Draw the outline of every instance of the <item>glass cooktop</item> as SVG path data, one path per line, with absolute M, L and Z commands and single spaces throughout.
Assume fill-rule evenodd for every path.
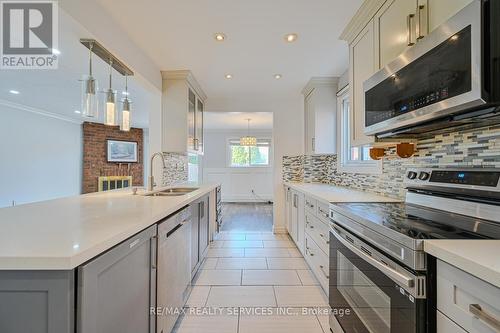
M 348 213 L 371 223 L 394 230 L 411 238 L 416 239 L 500 239 L 500 224 L 493 222 L 451 213 L 403 203 L 337 203 L 335 205 Z

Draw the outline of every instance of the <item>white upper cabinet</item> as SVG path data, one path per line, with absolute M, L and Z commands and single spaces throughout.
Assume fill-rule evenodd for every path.
M 357 146 L 374 143 L 374 137 L 364 135 L 365 119 L 365 98 L 363 86 L 364 81 L 374 74 L 377 68 L 375 61 L 374 34 L 374 20 L 370 21 L 349 46 L 350 60 L 350 66 L 349 70 L 351 91 L 350 95 L 351 115 L 351 128 L 350 132 L 351 136 L 351 146 Z
M 377 58 L 377 65 L 380 69 L 393 60 L 398 56 L 409 46 L 416 41 L 416 33 L 414 29 L 416 22 L 416 16 L 417 4 L 416 0 L 388 0 L 377 13 L 374 18 L 375 24 L 375 29 L 376 49 L 378 49 Z
M 183 153 L 187 152 L 203 154 L 203 115 L 206 96 L 190 71 L 162 71 L 163 80 L 162 97 L 162 152 L 176 152 Z
M 305 154 L 336 154 L 336 120 L 337 110 L 336 93 L 338 86 L 338 78 L 334 77 L 312 78 L 303 90 L 304 100 L 304 114 L 305 126 L 304 130 L 305 136 Z
M 428 31 L 430 32 L 446 21 L 463 8 L 472 2 L 474 0 L 419 0 L 419 8 L 424 11 L 424 15 L 428 13 Z

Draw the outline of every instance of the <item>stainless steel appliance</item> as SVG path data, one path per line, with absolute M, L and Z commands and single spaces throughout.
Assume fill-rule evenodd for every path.
M 445 132 L 500 123 L 500 41 L 498 37 L 500 33 L 500 2 L 493 0 L 474 0 L 473 2 L 370 78 L 364 83 L 365 97 L 365 134 L 374 135 L 381 139 L 391 137 L 423 137 Z
M 330 209 L 331 228 L 330 239 L 330 305 L 334 311 L 330 317 L 331 327 L 336 327 L 347 333 L 392 333 L 433 332 L 435 311 L 433 307 L 433 260 L 424 253 L 423 244 L 426 239 L 500 239 L 500 170 L 472 169 L 467 170 L 445 169 L 410 169 L 406 175 L 407 194 L 405 203 L 345 203 L 331 204 Z
M 158 256 L 157 273 L 158 277 L 157 296 L 157 305 L 165 312 L 161 315 L 157 316 L 157 333 L 170 333 L 182 309 L 186 303 L 189 295 L 191 284 L 190 246 L 191 244 L 191 209 L 186 207 L 159 224 L 158 227 Z

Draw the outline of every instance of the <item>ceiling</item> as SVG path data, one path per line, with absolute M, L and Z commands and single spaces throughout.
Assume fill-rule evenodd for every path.
M 243 112 L 205 112 L 204 117 L 204 127 L 209 130 L 234 130 L 247 129 L 247 119 L 251 119 L 250 124 L 250 130 L 268 130 L 273 128 L 273 113 L 269 112 L 255 112 L 251 113 Z
M 93 37 L 90 33 L 63 11 L 59 10 L 59 49 L 61 53 L 59 56 L 58 69 L 54 70 L 2 70 L 0 84 L 0 105 L 12 105 L 19 110 L 26 109 L 36 112 L 53 115 L 57 117 L 77 122 L 82 121 L 82 116 L 74 112 L 80 109 L 81 88 L 79 80 L 83 74 L 88 73 L 88 50 L 78 40 L 83 37 Z M 151 94 L 135 76 L 129 80 L 129 87 L 130 97 L 133 103 L 132 108 L 132 126 L 144 128 L 148 127 Z M 105 88 L 108 83 L 108 66 L 100 59 L 94 56 L 94 75 L 98 79 L 99 89 Z M 124 89 L 124 78 L 114 71 L 113 88 L 118 90 L 118 99 L 125 97 L 121 94 Z M 15 95 L 9 93 L 10 90 L 17 90 L 21 94 Z
M 112 18 L 151 59 L 163 70 L 188 69 L 192 71 L 209 97 L 207 106 L 210 111 L 261 111 L 267 101 L 292 94 L 298 94 L 312 76 L 340 76 L 348 67 L 348 46 L 337 38 L 361 4 L 362 0 L 253 0 L 249 1 L 233 0 L 206 0 L 202 1 L 188 0 L 121 0 L 118 7 L 117 0 L 96 0 L 108 11 Z M 225 99 L 238 100 L 238 109 L 222 110 L 224 103 L 219 103 Z M 283 37 L 288 33 L 298 33 L 298 41 L 286 44 Z M 227 37 L 224 42 L 216 42 L 213 34 L 217 32 L 223 32 Z M 228 72 L 234 77 L 230 80 L 224 78 Z M 283 75 L 279 81 L 274 78 L 276 73 Z

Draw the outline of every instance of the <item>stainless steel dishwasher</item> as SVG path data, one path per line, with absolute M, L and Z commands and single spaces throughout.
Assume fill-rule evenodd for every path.
M 161 308 L 162 312 L 157 316 L 157 333 L 170 333 L 175 324 L 181 310 L 186 303 L 190 291 L 191 273 L 191 224 L 191 210 L 187 206 L 158 225 L 158 253 L 157 276 L 157 306 Z

